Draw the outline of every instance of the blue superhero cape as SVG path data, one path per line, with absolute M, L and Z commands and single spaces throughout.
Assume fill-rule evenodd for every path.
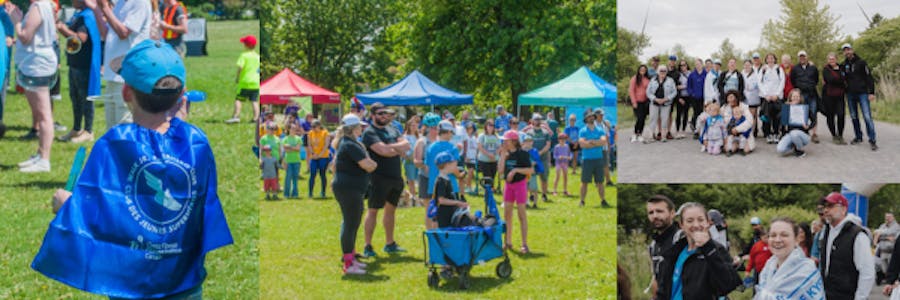
M 71 26 L 77 18 L 84 18 L 84 24 L 87 29 L 90 40 L 90 46 L 92 50 L 91 55 L 91 60 L 89 74 L 89 80 L 87 92 L 87 96 L 97 96 L 101 95 L 101 54 L 102 50 L 101 45 L 101 38 L 95 20 L 94 12 L 89 8 L 85 8 L 73 16 L 66 25 Z
M 532 162 L 534 163 L 535 173 L 536 174 L 543 174 L 544 172 L 544 167 L 543 162 L 540 157 L 539 151 L 537 149 L 533 148 L 527 152 L 529 153 Z
M 168 131 L 164 134 L 133 124 L 121 124 L 110 130 L 96 142 L 71 197 L 62 207 L 50 224 L 40 249 L 30 267 L 50 278 L 85 291 L 116 297 L 135 298 L 159 298 L 188 290 L 201 284 L 206 276 L 204 261 L 207 252 L 233 242 L 217 193 L 216 165 L 206 135 L 194 126 L 174 118 Z

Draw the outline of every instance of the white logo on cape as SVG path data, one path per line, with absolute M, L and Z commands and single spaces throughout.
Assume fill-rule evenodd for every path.
M 194 168 L 188 164 L 171 155 L 165 154 L 161 157 L 142 156 L 133 164 L 129 170 L 125 185 L 125 200 L 130 216 L 143 229 L 148 232 L 144 235 L 144 240 L 155 240 L 147 234 L 166 235 L 178 232 L 188 221 L 193 211 L 197 197 L 198 184 Z

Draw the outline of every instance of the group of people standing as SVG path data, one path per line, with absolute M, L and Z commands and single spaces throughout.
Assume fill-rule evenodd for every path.
M 820 68 L 813 64 L 804 50 L 797 52 L 798 64 L 792 64 L 790 55 L 784 54 L 779 65 L 774 53 L 767 54 L 763 60 L 757 52 L 743 62 L 743 68 L 739 70 L 736 58 L 729 59 L 724 70 L 719 59 L 695 59 L 692 71 L 688 61 L 669 56 L 668 64 L 660 65 L 659 57 L 653 57 L 650 66 L 640 65 L 629 83 L 629 99 L 637 120 L 631 142 L 662 141 L 684 138 L 689 133 L 704 144 L 702 151 L 717 154 L 724 150 L 727 154 L 738 153 L 745 154 L 754 150 L 760 122 L 762 126 L 762 134 L 768 144 L 778 144 L 777 151 L 782 154 L 806 155 L 802 148 L 811 143 L 820 143 L 816 130 L 818 113 L 823 113 L 834 144 L 844 144 L 845 107 L 849 106 L 854 133 L 850 145 L 864 142 L 858 114 L 862 113 L 871 150 L 878 150 L 870 103 L 875 100 L 874 79 L 865 61 L 856 54 L 849 43 L 841 46 L 844 58 L 840 64 L 836 53 L 828 53 L 825 64 Z M 784 123 L 788 111 L 782 111 L 785 104 L 806 106 L 807 115 L 804 121 Z M 648 115 L 651 134 L 649 140 L 645 140 L 644 131 Z
M 428 203 L 425 216 L 426 229 L 467 224 L 452 221 L 450 217 L 459 213 L 465 214 L 469 206 L 465 194 L 474 194 L 474 172 L 492 180 L 495 191 L 503 194 L 504 219 L 507 223 L 505 247 L 512 248 L 513 212 L 517 212 L 521 235 L 521 253 L 528 253 L 526 209 L 529 201 L 537 208 L 538 198 L 548 202 L 548 176 L 551 166 L 556 166 L 558 176 L 564 176 L 563 193 L 568 195 L 565 179 L 569 167 L 582 166 L 580 202 L 583 207 L 588 184 L 592 183 L 596 186 L 604 207 L 609 207 L 604 194 L 604 178 L 608 178 L 609 132 L 613 130 L 609 122 L 604 119 L 602 110 L 587 110 L 582 117 L 585 126 L 576 126 L 576 116 L 570 116 L 568 127 L 562 128 L 551 112 L 545 116 L 536 112 L 522 128 L 514 128 L 518 121 L 501 106 L 496 109 L 496 117 L 483 122 L 484 130 L 479 134 L 477 121 L 471 120 L 468 112 L 462 112 L 458 123 L 455 115 L 446 111 L 442 114 L 433 112 L 412 116 L 402 125 L 396 120 L 397 112 L 378 102 L 368 108 L 371 119 L 365 120 L 366 107 L 354 103 L 349 114 L 343 116 L 335 141 L 333 192 L 340 205 L 343 217 L 341 236 L 344 274 L 365 274 L 366 265 L 357 258 L 376 256 L 372 240 L 379 210 L 384 209 L 385 245 L 383 249 L 386 253 L 405 252 L 394 239 L 395 216 L 405 185 L 409 185 L 408 198 L 419 199 L 411 203 Z M 364 212 L 365 245 L 362 255 L 357 255 L 355 250 L 356 236 Z M 363 198 L 368 198 L 368 210 L 364 210 Z
M 820 198 L 817 210 L 819 218 L 810 224 L 797 222 L 790 218 L 778 217 L 768 221 L 768 230 L 759 217 L 751 217 L 752 238 L 738 257 L 730 258 L 726 223 L 722 214 L 715 210 L 707 210 L 702 204 L 691 202 L 683 203 L 676 211 L 674 202 L 666 196 L 654 195 L 645 202 L 652 231 L 652 239 L 648 249 L 652 264 L 653 278 L 651 285 L 654 299 L 715 299 L 726 296 L 739 287 L 753 287 L 754 299 L 867 299 L 876 282 L 876 264 L 873 255 L 873 241 L 895 244 L 900 228 L 890 213 L 886 214 L 885 224 L 875 231 L 874 239 L 870 230 L 862 225 L 858 216 L 848 213 L 848 200 L 837 191 Z M 898 245 L 890 248 L 883 270 L 883 281 L 888 283 L 883 292 L 889 296 L 900 284 L 900 253 Z M 746 276 L 742 279 L 737 272 L 746 260 Z
M 183 58 L 185 48 L 181 37 L 187 30 L 187 15 L 183 4 L 175 0 L 110 1 L 106 0 L 75 0 L 71 2 L 77 12 L 64 22 L 55 18 L 60 7 L 57 0 L 33 0 L 24 15 L 14 4 L 5 1 L 4 9 L 0 9 L 0 21 L 7 38 L 7 51 L 0 51 L 1 62 L 5 64 L 1 82 L 7 83 L 10 64 L 14 63 L 16 74 L 15 83 L 23 90 L 31 108 L 32 118 L 31 131 L 24 138 L 29 139 L 34 138 L 38 139 L 37 151 L 26 160 L 18 164 L 21 172 L 50 172 L 50 151 L 54 138 L 54 129 L 65 128 L 53 120 L 53 109 L 51 93 L 59 95 L 60 77 L 59 73 L 60 55 L 60 46 L 57 40 L 59 34 L 66 38 L 65 50 L 69 67 L 69 95 L 72 102 L 74 121 L 71 131 L 59 137 L 60 141 L 77 143 L 93 141 L 94 100 L 100 99 L 106 102 L 105 108 L 107 130 L 118 124 L 131 122 L 132 118 L 123 97 L 124 80 L 110 68 L 120 63 L 127 52 L 135 45 L 148 39 L 171 45 Z M 185 104 L 181 103 L 173 109 L 171 116 L 183 111 Z M 101 80 L 106 80 L 106 90 L 101 93 Z M 5 103 L 5 84 L 0 93 Z M 0 121 L 2 121 L 2 104 L 0 104 Z M 10 48 L 14 44 L 15 52 Z

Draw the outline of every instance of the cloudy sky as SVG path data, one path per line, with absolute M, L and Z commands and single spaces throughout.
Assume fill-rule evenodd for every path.
M 762 26 L 768 19 L 777 19 L 781 14 L 779 0 L 756 0 L 751 6 L 743 1 L 673 0 L 629 0 L 618 2 L 617 20 L 619 26 L 640 33 L 645 14 L 650 4 L 645 33 L 650 37 L 651 45 L 644 50 L 640 60 L 645 60 L 654 54 L 665 53 L 677 43 L 682 44 L 691 56 L 708 57 L 717 50 L 722 41 L 727 37 L 742 53 L 759 46 Z M 843 32 L 855 37 L 868 26 L 868 22 L 857 5 L 858 2 L 871 18 L 876 12 L 887 18 L 892 18 L 900 15 L 900 3 L 896 0 L 824 0 L 820 3 L 830 6 L 830 12 L 839 17 L 838 22 Z

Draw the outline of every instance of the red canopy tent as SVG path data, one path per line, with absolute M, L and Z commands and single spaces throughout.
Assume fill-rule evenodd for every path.
M 340 95 L 337 93 L 318 86 L 308 81 L 286 68 L 277 74 L 262 82 L 261 86 L 260 103 L 265 104 L 286 105 L 291 98 L 298 97 L 311 96 L 313 104 L 340 104 Z

